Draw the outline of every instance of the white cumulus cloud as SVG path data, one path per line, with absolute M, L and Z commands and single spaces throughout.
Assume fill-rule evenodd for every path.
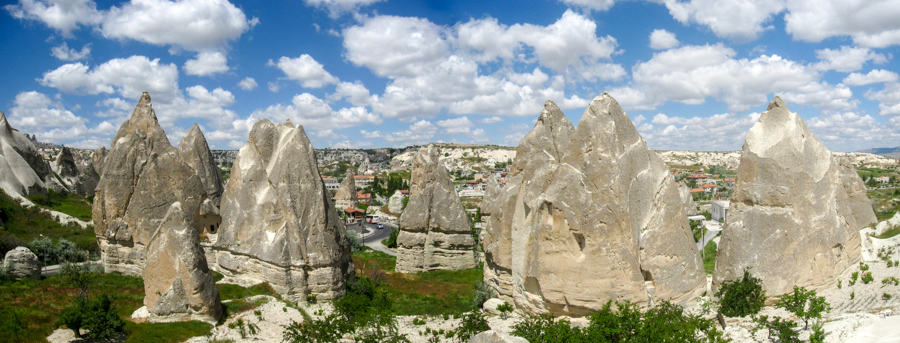
M 650 38 L 650 43 L 649 48 L 657 50 L 663 50 L 673 48 L 679 45 L 679 42 L 676 37 L 674 33 L 668 31 L 663 29 L 656 29 L 651 33 Z
M 821 70 L 834 70 L 840 72 L 852 72 L 862 69 L 864 64 L 870 61 L 876 64 L 882 64 L 888 61 L 887 57 L 883 54 L 877 53 L 868 48 L 842 46 L 838 49 L 827 49 L 816 50 L 817 57 L 822 61 L 815 64 L 815 67 Z
M 373 4 L 385 0 L 303 0 L 307 5 L 326 10 L 328 11 L 331 18 L 336 18 L 345 13 L 354 13 L 359 10 L 359 8 Z
M 844 84 L 852 86 L 861 86 L 875 83 L 890 82 L 896 82 L 900 81 L 900 77 L 897 73 L 881 69 L 870 70 L 867 74 L 856 73 L 852 73 L 845 77 L 843 81 Z
M 256 81 L 251 77 L 246 77 L 239 82 L 238 85 L 241 89 L 248 91 L 255 89 L 258 85 Z
M 143 91 L 151 92 L 154 99 L 158 98 L 165 102 L 169 102 L 176 98 L 179 91 L 178 84 L 178 71 L 176 65 L 160 63 L 159 59 L 151 60 L 144 56 L 132 56 L 124 59 L 113 59 L 93 68 L 81 63 L 71 63 L 63 65 L 54 70 L 46 72 L 39 81 L 42 85 L 55 88 L 66 93 L 98 94 L 103 93 L 111 94 L 115 93 L 127 99 L 137 99 Z
M 183 68 L 186 74 L 190 75 L 207 76 L 219 73 L 223 73 L 228 71 L 227 60 L 226 56 L 220 52 L 203 52 L 198 54 L 196 58 L 186 61 Z
M 327 84 L 333 84 L 340 81 L 325 70 L 323 65 L 317 62 L 314 58 L 307 54 L 304 54 L 297 58 L 291 58 L 283 56 L 276 62 L 270 60 L 267 65 L 275 66 L 284 72 L 288 79 L 298 81 L 304 88 L 320 88 Z
M 51 50 L 51 55 L 56 58 L 65 61 L 75 61 L 85 59 L 89 57 L 91 52 L 91 43 L 84 45 L 80 51 L 68 47 L 67 43 L 63 42 L 60 46 L 54 47 Z

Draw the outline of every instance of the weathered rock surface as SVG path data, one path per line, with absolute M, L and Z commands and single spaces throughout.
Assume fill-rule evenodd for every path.
M 3 262 L 3 267 L 12 278 L 17 279 L 24 279 L 28 278 L 38 280 L 40 279 L 42 264 L 36 255 L 26 247 L 18 247 L 7 252 Z
M 713 280 L 713 289 L 717 288 L 723 281 L 738 278 L 746 267 L 752 267 L 752 273 L 761 279 L 767 296 L 774 297 L 790 292 L 795 285 L 813 289 L 833 284 L 839 275 L 860 259 L 860 240 L 858 232 L 862 225 L 857 220 L 875 217 L 871 207 L 859 206 L 858 190 L 850 190 L 856 199 L 852 200 L 845 185 L 853 186 L 857 181 L 847 172 L 818 139 L 812 134 L 798 115 L 790 112 L 781 99 L 776 97 L 747 134 L 727 222 L 721 237 Z
M 78 176 L 79 172 L 74 158 L 71 152 L 67 147 L 63 147 L 52 163 L 50 168 L 62 178 L 74 178 Z
M 563 153 L 575 131 L 574 126 L 553 102 L 548 100 L 533 129 L 521 139 L 515 154 L 516 158 L 510 168 L 505 188 L 500 188 L 495 176 L 489 179 L 482 207 L 482 214 L 489 214 L 483 233 L 483 246 L 485 254 L 484 282 L 497 291 L 500 298 L 514 305 L 513 294 L 522 294 L 522 275 L 524 258 L 527 241 L 526 235 L 531 235 L 535 232 L 531 226 L 533 209 L 538 207 L 538 196 L 545 191 L 553 173 L 559 165 Z M 518 286 L 513 285 L 513 269 L 517 270 Z
M 841 176 L 841 180 L 844 188 L 847 192 L 849 205 L 850 209 L 854 216 L 856 223 L 856 228 L 860 229 L 878 222 L 871 202 L 866 195 L 866 187 L 849 157 L 841 157 L 834 154 L 834 158 L 840 166 Z
M 485 282 L 498 290 L 501 299 L 510 299 L 519 310 L 532 313 L 548 312 L 559 315 L 582 316 L 598 309 L 609 300 L 628 300 L 645 306 L 658 299 L 666 299 L 682 304 L 705 291 L 705 275 L 677 187 L 660 157 L 648 148 L 628 117 L 613 98 L 605 93 L 592 100 L 576 130 L 552 102 L 548 102 L 535 127 L 520 143 L 516 160 L 501 194 L 496 208 L 492 209 L 485 239 Z
M 213 247 L 218 271 L 230 276 L 238 275 L 269 282 L 276 291 L 291 298 L 299 298 L 312 293 L 320 299 L 332 299 L 344 294 L 347 281 L 353 274 L 349 240 L 319 173 L 313 149 L 302 126 L 293 127 L 273 123 L 266 119 L 260 119 L 251 130 L 248 143 L 242 147 L 234 163 L 229 181 L 226 186 L 221 207 L 222 225 Z
M 698 207 L 693 198 L 691 193 L 687 186 L 683 183 L 679 183 L 678 188 L 679 194 L 685 208 L 685 214 L 689 216 L 698 215 Z
M 102 169 L 107 155 L 107 151 L 105 147 L 102 147 L 92 152 L 90 158 L 84 161 L 79 167 L 79 186 L 76 190 L 77 193 L 85 195 L 93 195 L 98 184 L 102 173 Z
M 149 94 L 144 92 L 130 119 L 123 123 L 113 140 L 96 190 L 93 206 L 93 219 L 104 267 L 107 272 L 119 272 L 130 275 L 140 275 L 143 268 L 147 246 L 150 238 L 158 228 L 170 205 L 179 201 L 186 214 L 194 215 L 207 194 L 200 179 L 189 165 L 182 160 L 178 152 L 169 142 L 158 123 L 155 112 L 152 107 Z
M 403 203 L 404 195 L 398 190 L 388 199 L 388 210 L 393 214 L 398 214 L 402 213 L 403 209 Z
M 451 270 L 475 268 L 474 247 L 474 240 L 471 226 L 462 204 L 444 166 L 441 162 L 436 148 L 431 145 L 420 149 L 413 162 L 410 184 L 410 197 L 406 208 L 400 218 L 399 222 L 401 229 L 397 239 L 398 248 L 396 270 L 405 273 L 413 273 L 438 269 Z
M 48 193 L 45 178 L 50 174 L 49 166 L 40 155 L 31 140 L 17 130 L 11 127 L 4 113 L 0 111 L 0 187 L 9 195 L 13 197 L 26 197 Z
M 224 189 L 224 185 L 221 174 L 216 164 L 204 135 L 200 129 L 199 125 L 195 123 L 182 139 L 178 146 L 178 152 L 181 157 L 195 172 L 199 177 L 206 192 L 206 198 L 210 200 L 214 206 L 219 206 Z
M 153 233 L 149 243 L 146 264 L 142 274 L 144 282 L 145 294 L 144 304 L 150 312 L 150 322 L 165 322 L 189 320 L 197 320 L 215 323 L 221 315 L 222 311 L 218 289 L 208 267 L 206 259 L 199 243 L 199 235 L 190 218 L 191 214 L 185 213 L 179 201 L 171 204 L 158 229 Z
M 335 194 L 335 202 L 337 209 L 342 210 L 348 208 L 358 208 L 358 197 L 353 171 L 348 171 Z
M 527 343 L 528 341 L 521 337 L 502 334 L 494 330 L 488 330 L 477 334 L 472 337 L 467 343 Z

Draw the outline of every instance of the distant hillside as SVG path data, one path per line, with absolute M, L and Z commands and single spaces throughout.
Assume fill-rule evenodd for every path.
M 900 158 L 900 147 L 896 147 L 890 148 L 887 147 L 883 148 L 874 148 L 857 151 L 863 153 L 867 153 L 880 155 L 889 157 L 894 158 Z

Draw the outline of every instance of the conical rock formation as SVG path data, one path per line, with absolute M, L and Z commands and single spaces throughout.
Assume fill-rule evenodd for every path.
M 200 129 L 199 125 L 194 124 L 184 136 L 178 146 L 178 152 L 183 160 L 191 167 L 200 178 L 206 193 L 206 197 L 217 207 L 220 203 L 221 197 L 224 190 L 224 185 L 221 174 L 216 164 L 205 137 Z
M 91 152 L 91 158 L 83 162 L 79 169 L 80 174 L 79 177 L 79 188 L 75 191 L 80 194 L 89 195 L 94 195 L 95 191 L 100 179 L 107 154 L 105 146 Z
M 437 149 L 432 145 L 420 149 L 414 159 L 411 173 L 410 196 L 407 206 L 400 218 L 399 222 L 401 229 L 397 239 L 398 248 L 396 270 L 405 273 L 413 273 L 434 270 L 455 270 L 475 268 L 474 249 L 474 240 L 470 223 L 460 200 L 444 166 L 439 160 Z
M 685 214 L 688 216 L 698 215 L 698 206 L 694 200 L 689 188 L 683 183 L 679 183 L 678 186 L 679 194 L 684 205 L 685 209 Z
M 131 275 L 140 275 L 144 263 L 147 244 L 172 203 L 180 202 L 186 214 L 193 216 L 206 196 L 202 182 L 191 167 L 182 160 L 177 151 L 169 142 L 159 124 L 151 104 L 149 94 L 144 92 L 130 119 L 123 123 L 112 142 L 95 195 L 93 206 L 93 219 L 104 266 L 107 272 L 119 272 Z
M 218 320 L 222 313 L 222 309 L 218 289 L 208 267 L 206 259 L 199 243 L 199 236 L 190 219 L 178 201 L 169 206 L 158 230 L 154 232 L 149 242 L 146 265 L 142 273 L 145 291 L 144 303 L 151 315 L 149 319 L 153 322 L 167 322 L 189 320 L 197 320 L 214 323 Z
M 302 126 L 275 124 L 266 119 L 259 119 L 251 130 L 248 143 L 241 148 L 234 163 L 229 181 L 226 186 L 221 207 L 222 225 L 214 245 L 216 264 L 223 274 L 241 276 L 269 282 L 276 291 L 291 298 L 301 298 L 309 294 L 317 295 L 319 299 L 333 299 L 344 294 L 347 281 L 353 274 L 349 240 L 318 171 L 314 151 Z
M 752 267 L 751 272 L 761 279 L 767 296 L 774 297 L 790 292 L 795 285 L 813 289 L 834 283 L 838 276 L 860 259 L 860 239 L 858 230 L 867 224 L 858 221 L 870 221 L 874 216 L 871 206 L 860 206 L 865 195 L 858 176 L 832 157 L 831 153 L 809 130 L 798 114 L 791 113 L 780 98 L 775 97 L 746 136 L 729 213 L 719 246 L 713 282 L 714 290 L 724 281 L 739 278 L 745 268 Z
M 485 272 L 485 283 L 496 289 L 501 298 L 513 304 L 513 294 L 523 295 L 521 291 L 524 251 L 529 236 L 533 233 L 531 213 L 539 206 L 537 202 L 539 195 L 545 192 L 568 144 L 575 132 L 575 128 L 553 101 L 548 100 L 533 129 L 521 139 L 516 151 L 516 161 L 511 165 L 505 188 L 500 188 L 497 180 L 489 180 L 482 208 L 482 214 L 490 213 L 484 230 Z M 516 291 L 512 273 L 515 268 L 520 291 Z
M 358 205 L 358 197 L 353 171 L 348 171 L 335 194 L 335 201 L 336 207 L 340 210 L 348 208 L 356 208 Z
M 600 308 L 608 301 L 627 300 L 647 306 L 659 298 L 682 304 L 704 292 L 705 276 L 677 188 L 664 163 L 639 135 L 628 117 L 613 98 L 604 93 L 592 101 L 575 131 L 552 102 L 548 102 L 535 129 L 520 142 L 514 169 L 518 176 L 508 179 L 498 208 L 491 210 L 490 234 L 485 237 L 486 261 L 485 276 L 490 285 L 492 277 L 500 294 L 512 299 L 520 310 L 533 313 L 547 312 L 560 315 L 582 316 Z
M 42 158 L 31 140 L 17 130 L 11 127 L 4 113 L 0 111 L 0 187 L 9 195 L 13 197 L 28 197 L 47 193 L 46 178 L 50 173 L 49 165 Z

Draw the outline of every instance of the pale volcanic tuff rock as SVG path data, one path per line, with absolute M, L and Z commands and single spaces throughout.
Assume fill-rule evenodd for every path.
M 866 194 L 866 187 L 849 157 L 844 156 L 832 155 L 840 167 L 841 173 L 841 180 L 844 188 L 847 192 L 849 199 L 849 205 L 856 221 L 856 227 L 860 229 L 878 222 L 871 202 Z
M 655 300 L 666 299 L 683 304 L 705 291 L 705 276 L 677 188 L 664 163 L 639 135 L 629 118 L 612 97 L 605 93 L 592 100 L 575 131 L 557 107 L 549 101 L 534 130 L 520 142 L 517 158 L 498 208 L 491 213 L 490 235 L 485 235 L 486 276 L 504 274 L 503 264 L 510 265 L 511 283 L 498 276 L 498 291 L 502 297 L 511 298 L 520 310 L 533 313 L 549 312 L 558 315 L 582 316 L 600 308 L 608 301 L 628 300 L 641 305 L 651 305 Z M 496 228 L 498 212 L 500 229 Z
M 50 174 L 49 166 L 43 159 L 31 140 L 17 130 L 11 127 L 4 113 L 0 111 L 0 187 L 9 195 L 13 197 L 22 197 L 47 194 L 46 176 Z
M 393 214 L 398 214 L 402 213 L 403 209 L 403 202 L 404 196 L 400 190 L 398 190 L 388 199 L 388 210 Z
M 485 283 L 497 290 L 500 297 L 509 302 L 527 302 L 522 292 L 525 250 L 529 237 L 536 233 L 536 228 L 531 227 L 533 210 L 539 207 L 538 198 L 546 189 L 554 172 L 559 165 L 563 153 L 575 131 L 574 126 L 554 103 L 548 100 L 533 129 L 522 138 L 515 153 L 516 158 L 510 169 L 505 187 L 501 188 L 494 175 L 489 179 L 482 207 L 482 214 L 490 214 L 484 228 L 485 274 Z
M 105 147 L 102 147 L 92 152 L 90 158 L 82 162 L 79 168 L 79 188 L 75 190 L 77 193 L 87 195 L 93 195 L 98 184 L 102 173 L 102 168 L 107 155 L 107 151 Z
M 150 312 L 150 322 L 167 322 L 189 320 L 198 320 L 215 323 L 223 313 L 219 293 L 203 252 L 200 246 L 198 233 L 191 220 L 185 213 L 180 203 L 176 202 L 170 206 L 158 229 L 153 233 L 149 243 L 146 264 L 142 273 L 145 291 L 144 304 Z
M 460 200 L 444 166 L 440 161 L 437 149 L 432 145 L 420 149 L 412 164 L 409 201 L 399 221 L 401 229 L 397 239 L 398 244 L 396 270 L 405 273 L 413 273 L 434 270 L 456 270 L 474 268 L 476 265 L 474 255 L 474 240 L 470 223 Z
M 178 146 L 178 152 L 183 160 L 192 168 L 199 177 L 206 191 L 206 197 L 217 207 L 220 203 L 221 197 L 224 190 L 224 186 L 221 174 L 216 164 L 207 142 L 199 126 L 195 123 L 182 139 Z
M 685 208 L 685 214 L 689 216 L 698 215 L 698 206 L 694 200 L 689 188 L 683 183 L 679 183 L 678 188 L 679 194 Z
M 75 178 L 80 174 L 74 158 L 70 150 L 66 147 L 62 147 L 59 153 L 53 161 L 50 168 L 62 178 Z
M 250 132 L 248 143 L 242 147 L 234 163 L 229 181 L 226 186 L 221 207 L 222 225 L 213 248 L 219 272 L 231 276 L 237 275 L 269 282 L 277 292 L 295 300 L 309 294 L 317 295 L 319 299 L 333 299 L 344 294 L 347 281 L 353 274 L 349 240 L 344 225 L 338 216 L 318 171 L 314 151 L 302 126 L 293 127 L 274 123 L 266 119 L 259 119 Z
M 348 171 L 335 194 L 335 201 L 336 207 L 340 210 L 348 208 L 356 208 L 358 205 L 358 198 L 353 171 Z
M 814 289 L 833 284 L 837 277 L 860 259 L 860 244 L 859 229 L 874 216 L 871 206 L 860 206 L 859 190 L 853 189 L 859 177 L 846 171 L 825 147 L 809 130 L 798 114 L 791 113 L 780 98 L 775 97 L 746 136 L 728 218 L 719 246 L 713 281 L 714 290 L 724 281 L 739 278 L 745 268 L 752 267 L 752 273 L 761 279 L 767 296 L 774 297 L 790 292 L 795 285 Z M 845 185 L 851 188 L 852 199 Z
M 11 277 L 15 279 L 28 279 L 40 280 L 42 264 L 36 255 L 26 247 L 22 247 L 20 246 L 6 253 L 2 266 Z
M 178 152 L 169 142 L 159 124 L 148 93 L 144 92 L 131 117 L 123 123 L 113 140 L 96 190 L 93 206 L 93 218 L 104 267 L 107 272 L 119 272 L 131 275 L 140 275 L 144 265 L 146 250 L 150 238 L 158 228 L 171 204 L 179 201 L 186 215 L 193 216 L 206 196 L 206 192 L 200 179 L 189 165 L 182 160 Z

